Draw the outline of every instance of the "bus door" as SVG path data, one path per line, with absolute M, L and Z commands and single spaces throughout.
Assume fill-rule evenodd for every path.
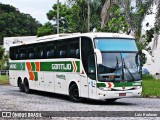
M 81 40 L 81 56 L 83 67 L 85 71 L 86 74 L 81 77 L 82 80 L 81 81 L 82 86 L 81 84 L 82 91 L 81 94 L 83 94 L 87 97 L 92 98 L 96 98 L 96 79 L 95 75 L 96 77 L 95 64 L 94 51 L 93 44 L 91 38 L 87 37 L 82 37 Z M 87 87 L 84 86 L 88 85 L 87 86 Z
M 81 93 L 80 91 L 81 97 L 89 98 L 87 97 L 89 97 L 88 93 L 89 94 L 88 92 L 89 88 L 88 83 L 88 79 L 87 74 L 84 73 L 84 70 L 82 70 L 80 74 L 80 82 L 81 80 L 80 84 L 81 88 L 80 86 L 81 90 L 80 88 Z
M 96 91 L 97 93 L 96 88 L 96 76 L 95 61 L 95 55 L 94 54 L 90 54 L 88 57 L 88 78 L 89 92 L 89 98 L 94 98 L 95 99 L 97 94 Z

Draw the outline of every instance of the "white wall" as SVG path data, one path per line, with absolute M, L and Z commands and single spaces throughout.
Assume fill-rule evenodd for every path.
M 153 51 L 153 57 L 148 57 L 148 55 L 146 55 L 147 57 L 147 61 L 145 65 L 143 67 L 148 69 L 150 73 L 154 75 L 154 74 L 159 73 L 160 73 L 160 35 L 158 39 L 158 44 L 156 49 L 154 50 Z

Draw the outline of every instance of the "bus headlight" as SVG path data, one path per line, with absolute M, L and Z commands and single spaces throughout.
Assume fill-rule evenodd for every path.
M 104 87 L 99 87 L 100 90 L 105 91 L 110 91 L 112 89 Z
M 134 86 L 135 89 L 139 89 L 143 86 Z

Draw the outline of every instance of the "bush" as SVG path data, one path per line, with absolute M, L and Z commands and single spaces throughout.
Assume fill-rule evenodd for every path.
M 154 80 L 154 77 L 152 75 L 148 75 L 144 74 L 146 75 L 142 75 L 142 80 Z

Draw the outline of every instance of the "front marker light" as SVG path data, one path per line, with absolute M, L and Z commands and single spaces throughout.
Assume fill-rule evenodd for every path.
M 100 90 L 105 91 L 110 91 L 112 89 L 104 87 L 99 87 Z

